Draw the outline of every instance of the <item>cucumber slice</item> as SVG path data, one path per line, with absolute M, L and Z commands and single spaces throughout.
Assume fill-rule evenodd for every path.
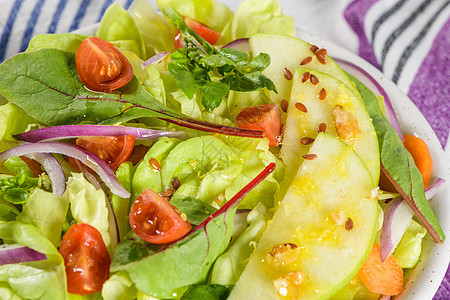
M 311 57 L 312 61 L 302 67 L 316 70 L 329 74 L 335 77 L 349 87 L 353 92 L 358 93 L 356 87 L 347 75 L 330 57 L 326 56 L 327 60 L 326 65 L 319 62 L 316 56 L 310 49 L 311 44 L 297 38 L 290 36 L 278 34 L 264 33 L 259 33 L 250 37 L 249 41 L 252 52 L 255 56 L 261 52 L 269 54 L 271 58 L 271 62 L 268 68 L 263 71 L 263 74 L 270 78 L 275 84 L 279 94 L 271 93 L 272 102 L 279 104 L 284 99 L 289 100 L 292 83 L 292 80 L 285 79 L 284 70 L 286 67 L 293 75 L 297 68 L 301 67 L 300 64 L 306 57 Z
M 229 299 L 317 299 L 328 298 L 343 287 L 354 277 L 366 258 L 372 246 L 376 232 L 378 204 L 373 193 L 374 183 L 365 165 L 351 147 L 334 137 L 321 132 L 310 150 L 310 154 L 315 154 L 317 159 L 304 161 L 285 197 L 263 235 L 243 273 L 233 289 Z M 298 287 L 291 281 L 286 281 L 287 297 L 282 297 L 279 292 L 284 293 L 282 288 L 277 290 L 275 286 L 284 275 L 300 270 L 304 280 Z M 273 250 L 276 245 L 285 245 L 285 252 L 280 252 L 277 261 Z
M 280 155 L 287 167 L 285 177 L 287 181 L 283 186 L 290 185 L 289 179 L 294 177 L 303 160 L 302 156 L 309 152 L 310 144 L 305 145 L 301 143 L 301 138 L 313 138 L 317 136 L 319 124 L 326 123 L 326 133 L 334 136 L 338 136 L 345 142 L 350 145 L 366 165 L 372 177 L 374 184 L 377 185 L 379 177 L 380 167 L 379 151 L 376 133 L 362 99 L 356 95 L 343 83 L 337 79 L 327 74 L 307 69 L 297 69 L 294 74 L 293 83 L 285 130 Z M 318 84 L 313 84 L 310 78 L 302 83 L 302 76 L 307 72 L 319 80 Z M 326 96 L 322 101 L 319 97 L 321 90 L 325 90 Z M 308 112 L 303 112 L 297 103 L 302 103 Z M 340 132 L 335 128 L 341 124 Z M 350 128 L 341 127 L 347 123 Z

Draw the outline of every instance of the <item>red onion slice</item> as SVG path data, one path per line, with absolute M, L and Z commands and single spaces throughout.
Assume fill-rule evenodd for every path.
M 26 247 L 16 244 L 4 244 L 0 246 L 0 265 L 21 263 L 23 262 L 38 261 L 47 260 L 47 255 L 36 251 L 30 248 Z
M 41 143 L 36 143 L 24 144 L 0 153 L 0 161 L 3 161 L 11 157 L 39 153 L 56 153 L 72 157 L 79 160 L 88 167 L 97 173 L 99 176 L 110 189 L 112 193 L 124 198 L 130 198 L 130 193 L 123 188 L 117 180 L 114 173 L 104 161 L 94 154 L 76 146 L 61 142 L 43 142 Z
M 393 253 L 410 223 L 414 213 L 407 203 L 400 197 L 398 197 L 389 202 L 386 207 L 384 211 L 384 217 L 383 224 L 380 237 L 380 253 L 381 261 L 385 260 Z
M 170 54 L 170 52 L 160 52 L 153 56 L 149 59 L 143 63 L 142 62 L 142 67 L 144 68 L 151 64 L 156 64 L 163 60 L 166 56 Z
M 445 183 L 445 179 L 441 178 L 438 178 L 436 181 L 425 189 L 425 195 L 427 200 L 429 200 L 442 188 L 444 183 Z
M 163 137 L 184 137 L 184 131 L 161 131 L 135 127 L 101 125 L 63 125 L 61 126 L 48 127 L 30 131 L 16 135 L 14 136 L 18 139 L 29 142 L 38 142 L 49 141 L 72 138 L 77 138 L 81 136 L 116 136 L 133 135 L 136 139 L 147 140 L 154 140 Z
M 52 184 L 52 189 L 54 194 L 59 196 L 63 195 L 66 189 L 66 182 L 64 172 L 60 164 L 56 158 L 52 154 L 46 153 L 37 153 L 39 154 L 34 154 L 24 155 L 27 157 L 35 160 L 41 164 L 46 171 Z
M 378 91 L 377 92 L 383 96 L 385 102 L 386 108 L 388 112 L 391 125 L 392 125 L 401 139 L 403 140 L 403 134 L 400 128 L 400 126 L 391 102 L 389 97 L 384 89 L 378 82 L 375 78 L 366 71 L 360 67 L 348 61 L 340 59 L 334 59 L 338 64 L 346 66 L 345 70 L 353 70 L 348 73 L 352 73 L 352 71 L 356 71 L 357 74 L 352 74 L 359 78 L 362 76 L 372 83 Z
M 249 42 L 249 38 L 240 38 L 235 40 L 234 40 L 222 47 L 223 48 L 231 48 L 245 52 L 249 53 L 251 52 L 251 48 Z

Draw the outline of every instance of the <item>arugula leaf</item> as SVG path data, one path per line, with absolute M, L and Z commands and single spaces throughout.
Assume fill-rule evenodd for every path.
M 169 71 L 175 78 L 177 84 L 184 93 L 191 99 L 199 88 L 201 89 L 202 104 L 210 111 L 220 106 L 222 100 L 227 94 L 229 90 L 242 91 L 246 92 L 265 88 L 277 92 L 275 86 L 271 80 L 260 72 L 270 65 L 270 58 L 269 54 L 261 53 L 252 60 L 248 54 L 235 49 L 223 49 L 217 50 L 194 31 L 186 25 L 181 15 L 170 7 L 166 7 L 162 9 L 163 13 L 171 19 L 174 26 L 178 28 L 182 36 L 184 47 L 171 55 L 173 61 L 168 64 Z
M 75 66 L 75 54 L 55 49 L 43 49 L 33 52 L 21 53 L 7 60 L 0 65 L 0 93 L 10 101 L 22 108 L 25 112 L 43 124 L 50 126 L 85 123 L 114 124 L 144 117 L 153 117 L 182 126 L 209 132 L 216 132 L 231 135 L 239 135 L 263 138 L 263 131 L 247 130 L 219 125 L 203 121 L 198 121 L 170 109 L 163 105 L 144 89 L 135 77 L 127 85 L 112 93 L 101 93 L 88 90 L 80 80 Z M 192 73 L 196 79 L 200 78 L 198 73 Z
M 354 81 L 362 97 L 375 128 L 379 143 L 381 159 L 381 169 L 393 184 L 402 197 L 408 204 L 436 242 L 441 243 L 445 240 L 445 236 L 440 225 L 425 196 L 423 183 L 420 172 L 417 168 L 412 157 L 408 151 L 404 146 L 395 129 L 391 126 L 382 113 L 375 95 L 355 77 L 349 74 L 350 78 Z

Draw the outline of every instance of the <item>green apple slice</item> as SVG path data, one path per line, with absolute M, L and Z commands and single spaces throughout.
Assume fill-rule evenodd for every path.
M 300 39 L 290 36 L 278 34 L 264 33 L 259 33 L 250 37 L 249 41 L 252 52 L 255 56 L 261 52 L 269 54 L 271 58 L 271 62 L 268 68 L 263 71 L 263 74 L 270 78 L 275 84 L 278 94 L 271 92 L 271 97 L 273 102 L 279 104 L 284 99 L 289 100 L 292 83 L 292 80 L 286 79 L 285 72 L 285 68 L 293 74 L 297 68 L 302 67 L 300 64 L 306 57 L 311 57 L 311 61 L 303 66 L 303 67 L 315 70 L 329 74 L 346 84 L 354 93 L 359 93 L 354 84 L 347 75 L 330 57 L 326 56 L 327 61 L 326 65 L 320 62 L 314 52 L 311 51 L 310 44 Z
M 328 298 L 344 286 L 354 277 L 366 258 L 372 246 L 376 231 L 378 206 L 372 178 L 365 165 L 351 147 L 334 137 L 321 132 L 310 150 L 310 160 L 306 160 L 301 166 L 293 182 L 263 235 L 243 273 L 233 289 L 229 299 L 319 299 Z
M 327 74 L 307 69 L 297 69 L 294 74 L 291 95 L 287 115 L 285 130 L 280 155 L 287 167 L 285 177 L 288 182 L 283 184 L 290 184 L 289 179 L 294 177 L 303 160 L 302 156 L 309 152 L 310 145 L 306 139 L 313 139 L 317 136 L 320 126 L 327 133 L 340 138 L 352 147 L 366 165 L 372 177 L 374 184 L 378 183 L 380 168 L 379 149 L 375 130 L 362 100 L 356 95 L 343 83 L 337 79 Z M 314 85 L 313 74 L 318 82 Z

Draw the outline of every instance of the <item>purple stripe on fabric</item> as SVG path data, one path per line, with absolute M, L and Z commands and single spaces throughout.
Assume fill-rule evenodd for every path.
M 449 264 L 445 277 L 438 290 L 433 298 L 433 300 L 448 300 L 450 297 L 450 266 Z
M 368 11 L 378 0 L 357 0 L 352 2 L 349 6 L 347 6 L 344 12 L 344 17 L 347 22 L 353 30 L 357 35 L 359 40 L 359 49 L 358 54 L 363 58 L 369 62 L 376 67 L 379 68 L 379 65 L 376 59 L 372 46 L 369 41 L 365 33 L 364 24 L 364 20 L 366 15 Z
M 422 63 L 417 74 L 409 89 L 408 96 L 415 104 L 423 114 L 428 121 L 435 132 L 442 146 L 445 147 L 450 128 L 450 101 L 449 97 L 450 93 L 450 59 L 448 55 L 448 49 L 450 49 L 450 18 L 441 29 L 434 41 L 430 51 Z

